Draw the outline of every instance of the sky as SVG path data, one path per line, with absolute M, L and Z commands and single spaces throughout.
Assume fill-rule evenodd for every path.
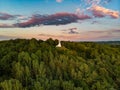
M 24 39 L 29 39 L 33 38 L 45 40 L 49 38 L 71 41 L 120 41 L 120 0 L 0 0 L 0 40 L 6 40 L 19 38 Z

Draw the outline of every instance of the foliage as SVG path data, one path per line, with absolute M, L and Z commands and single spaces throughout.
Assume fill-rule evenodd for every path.
M 1 41 L 0 44 L 0 90 L 120 90 L 120 45 L 118 44 L 100 43 L 96 42 L 72 42 L 62 41 L 62 47 L 56 47 L 57 43 L 58 45 L 58 40 L 49 39 L 45 41 L 40 40 L 36 40 L 34 38 L 30 40 L 20 39 L 5 41 Z

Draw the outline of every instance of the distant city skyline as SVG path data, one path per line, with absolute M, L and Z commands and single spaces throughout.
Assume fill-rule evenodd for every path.
M 29 39 L 33 38 L 46 40 L 46 39 L 50 38 L 62 40 L 79 41 L 115 41 L 120 40 L 120 0 L 28 0 L 0 0 L 0 40 L 6 40 L 19 38 L 24 39 Z

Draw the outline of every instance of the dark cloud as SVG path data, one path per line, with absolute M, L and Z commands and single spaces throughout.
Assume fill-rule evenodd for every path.
M 22 15 L 13 15 L 6 13 L 4 13 L 0 12 L 0 20 L 17 20 L 15 19 L 20 20 L 24 20 L 28 17 L 26 17 Z
M 67 33 L 72 34 L 79 34 L 79 32 L 72 30 L 71 30 Z
M 78 33 L 77 28 L 68 28 L 70 29 L 63 30 L 62 29 L 63 33 L 70 34 L 79 34 L 79 31 Z
M 15 17 L 16 16 L 12 15 L 5 13 L 1 13 L 0 11 L 0 20 L 9 20 L 15 18 Z
M 81 20 L 90 19 L 91 17 L 87 15 L 80 15 L 69 13 L 55 13 L 57 14 L 49 15 L 41 15 L 37 14 L 32 16 L 31 19 L 25 22 L 21 23 L 15 24 L 15 26 L 22 27 L 29 27 L 39 25 L 63 25 L 76 22 L 79 20 Z

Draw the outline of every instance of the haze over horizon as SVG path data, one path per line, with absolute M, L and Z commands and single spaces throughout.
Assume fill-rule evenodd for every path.
M 79 41 L 119 41 L 120 39 L 120 8 L 119 3 L 120 5 L 120 0 L 28 0 L 0 0 L 0 40 L 6 40 L 18 38 L 30 39 L 33 38 L 46 40 L 46 39 L 50 38 L 62 40 Z

